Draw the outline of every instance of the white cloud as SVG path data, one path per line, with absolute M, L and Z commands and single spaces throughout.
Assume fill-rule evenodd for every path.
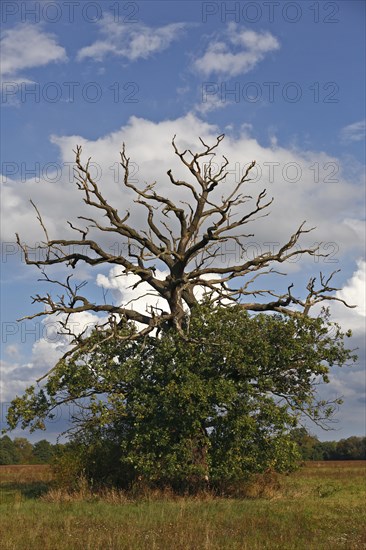
M 143 282 L 137 285 L 140 279 L 137 275 L 125 273 L 123 268 L 116 266 L 109 271 L 108 277 L 102 274 L 98 274 L 96 280 L 97 285 L 107 290 L 111 290 L 113 301 L 116 305 L 130 308 L 142 313 L 151 312 L 151 308 L 161 308 L 168 312 L 168 307 L 167 302 L 158 295 L 147 283 Z M 156 269 L 155 273 L 155 277 L 161 280 L 165 279 L 169 272 Z
M 116 266 L 111 268 L 107 276 L 103 274 L 98 274 L 96 280 L 97 285 L 106 290 L 110 290 L 112 294 L 113 304 L 130 308 L 140 312 L 150 314 L 152 309 L 157 310 L 163 310 L 169 313 L 169 307 L 167 302 L 145 282 L 139 282 L 140 278 L 136 275 L 130 273 L 126 274 L 123 268 Z M 163 270 L 155 269 L 155 277 L 160 280 L 165 280 L 169 274 L 168 270 Z M 195 289 L 195 296 L 199 301 L 203 297 L 205 290 L 202 286 Z M 210 275 L 208 274 L 201 277 L 204 279 L 211 279 Z M 106 300 L 110 303 L 110 300 Z
M 65 320 L 66 314 L 62 314 L 57 318 L 46 316 L 42 322 L 43 328 L 42 333 L 42 337 L 35 341 L 32 347 L 30 361 L 26 363 L 1 361 L 0 364 L 0 396 L 1 402 L 10 402 L 17 395 L 21 395 L 27 386 L 35 384 L 35 380 L 46 374 L 57 362 L 60 358 L 70 347 L 70 336 L 64 333 L 60 325 L 57 321 Z M 69 327 L 75 334 L 79 334 L 84 331 L 86 335 L 89 334 L 96 324 L 102 324 L 107 321 L 107 317 L 100 317 L 90 312 L 81 312 L 70 316 Z M 14 348 L 19 346 L 8 346 L 8 348 Z M 12 359 L 16 359 L 15 355 Z
M 25 376 L 26 372 L 25 371 L 20 374 L 18 369 L 21 368 L 20 364 L 16 362 L 10 362 L 0 359 L 0 399 L 1 403 L 8 403 L 17 395 L 21 394 L 24 390 L 27 383 L 24 383 L 24 380 L 34 381 L 35 372 L 32 364 L 28 365 L 23 365 L 23 369 L 28 367 L 29 371 L 29 377 Z
M 19 359 L 21 355 L 19 348 L 19 345 L 15 344 L 14 345 L 10 345 L 6 346 L 5 351 L 8 356 L 13 358 L 15 359 Z
M 198 113 L 206 114 L 215 110 L 220 109 L 233 104 L 232 101 L 223 100 L 221 96 L 215 92 L 211 93 L 207 93 L 206 91 L 202 91 L 202 98 L 201 102 L 195 105 L 195 111 Z
M 113 20 L 112 16 L 107 14 L 100 22 L 100 31 L 105 37 L 95 42 L 89 46 L 84 47 L 78 52 L 77 59 L 80 61 L 86 58 L 91 58 L 97 61 L 102 61 L 107 54 L 111 54 L 128 59 L 130 61 L 135 61 L 138 59 L 146 59 L 152 55 L 168 48 L 172 42 L 180 38 L 187 25 L 184 23 L 172 23 L 161 27 L 155 28 L 149 27 L 140 23 L 128 25 L 121 25 Z
M 54 34 L 43 32 L 41 25 L 23 24 L 18 25 L 11 29 L 6 30 L 2 33 L 1 46 L 1 70 L 3 77 L 12 78 L 12 81 L 19 81 L 18 73 L 22 70 L 43 66 L 53 62 L 67 61 L 66 50 L 57 43 L 57 38 Z
M 72 151 L 77 143 L 83 145 L 84 159 L 91 156 L 97 181 L 103 184 L 103 192 L 122 214 L 130 208 L 132 225 L 143 227 L 146 219 L 144 206 L 133 204 L 134 194 L 122 186 L 122 171 L 117 171 L 121 145 L 124 141 L 133 166 L 131 176 L 140 187 L 157 180 L 158 191 L 177 200 L 191 200 L 182 188 L 173 189 L 166 173 L 170 167 L 178 177 L 193 181 L 172 150 L 171 139 L 175 133 L 180 148 L 200 149 L 199 137 L 212 144 L 221 130 L 189 113 L 179 119 L 156 122 L 132 116 L 127 124 L 116 131 L 94 141 L 78 136 L 53 136 L 52 141 L 60 150 L 60 164 L 67 167 L 61 178 L 53 182 L 33 179 L 24 182 L 3 178 L 2 193 L 3 219 L 8 219 L 3 228 L 3 240 L 13 242 L 15 232 L 20 232 L 20 237 L 31 245 L 44 238 L 29 201 L 30 196 L 37 205 L 49 230 L 50 239 L 73 234 L 65 223 L 66 219 L 80 227 L 79 215 L 98 216 L 98 212 L 83 205 L 80 192 L 69 178 L 69 163 L 74 157 Z M 288 149 L 275 144 L 266 148 L 252 138 L 247 126 L 239 136 L 226 135 L 214 162 L 221 163 L 223 153 L 230 161 L 230 172 L 225 185 L 233 186 L 252 159 L 256 159 L 258 165 L 252 172 L 253 181 L 245 185 L 244 192 L 253 196 L 266 187 L 269 197 L 275 197 L 270 216 L 248 226 L 248 232 L 256 232 L 251 242 L 262 246 L 265 242 L 282 243 L 304 219 L 310 226 L 317 226 L 317 230 L 304 237 L 304 243 L 312 244 L 322 241 L 321 251 L 334 254 L 327 260 L 313 265 L 313 269 L 335 269 L 346 250 L 359 257 L 364 249 L 364 228 L 362 204 L 362 185 L 354 176 L 349 180 L 342 173 L 341 161 L 322 152 Z M 334 181 L 329 180 L 329 167 L 339 169 Z M 108 241 L 108 235 L 102 234 L 102 242 L 112 246 L 114 241 Z M 297 269 L 297 262 L 285 266 L 292 270 Z M 319 166 L 319 174 L 314 172 L 314 165 Z M 217 197 L 223 193 L 221 185 Z
M 357 305 L 356 313 L 362 317 L 366 317 L 366 260 L 359 260 L 357 263 L 357 269 L 349 280 L 340 291 L 337 291 L 336 296 L 351 304 Z
M 361 141 L 365 140 L 366 126 L 366 119 L 348 125 L 341 130 L 341 136 L 345 142 L 352 142 Z
M 342 288 L 335 293 L 335 296 L 343 300 L 351 306 L 357 306 L 353 308 L 348 308 L 340 302 L 330 302 L 330 310 L 332 315 L 332 319 L 337 322 L 346 330 L 351 329 L 356 338 L 361 337 L 365 334 L 366 324 L 366 262 L 364 258 L 357 261 L 357 268 L 349 279 L 345 283 Z
M 254 68 L 258 63 L 264 59 L 265 55 L 280 48 L 279 42 L 270 32 L 257 32 L 243 28 L 233 22 L 228 24 L 224 34 L 220 39 L 213 39 L 204 54 L 195 60 L 194 67 L 201 73 L 206 76 L 216 72 L 221 75 L 236 76 L 240 74 L 245 74 Z

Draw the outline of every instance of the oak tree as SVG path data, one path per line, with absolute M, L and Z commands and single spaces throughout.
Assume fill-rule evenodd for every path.
M 146 226 L 130 224 L 130 212 L 121 212 L 105 198 L 102 186 L 92 178 L 89 159 L 83 163 L 81 146 L 76 148 L 76 184 L 86 204 L 104 217 L 78 216 L 83 226 L 68 222 L 77 237 L 51 239 L 39 209 L 33 205 L 45 236 L 36 259 L 17 234 L 27 264 L 37 266 L 42 272 L 42 280 L 62 290 L 62 295 L 36 294 L 32 301 L 43 306 L 42 310 L 23 319 L 52 316 L 60 323 L 60 331 L 70 336 L 70 347 L 56 365 L 20 398 L 13 400 L 8 417 L 10 425 L 42 427 L 44 420 L 60 404 L 78 402 L 81 411 L 74 424 L 80 437 L 98 436 L 106 444 L 117 440 L 126 478 L 133 479 L 139 472 L 151 480 L 163 479 L 170 483 L 185 478 L 231 479 L 272 464 L 287 463 L 285 448 L 292 449 L 286 434 L 301 412 L 318 422 L 330 417 L 335 405 L 315 401 L 315 391 L 319 378 L 326 382 L 329 366 L 345 363 L 354 357 L 343 345 L 344 335 L 338 326 L 332 324 L 325 309 L 312 317 L 314 305 L 335 299 L 351 307 L 334 294 L 333 274 L 311 277 L 303 294 L 295 295 L 292 283 L 282 293 L 257 286 L 259 277 L 279 274 L 279 266 L 294 257 L 321 255 L 318 247 L 300 247 L 301 236 L 313 230 L 302 223 L 276 251 L 264 251 L 250 258 L 247 253 L 248 240 L 255 235 L 246 228 L 260 217 L 268 215 L 272 201 L 264 189 L 254 198 L 246 192 L 255 163 L 251 162 L 238 180 L 229 188 L 227 181 L 229 160 L 224 156 L 219 168 L 213 159 L 225 135 L 220 135 L 212 146 L 201 140 L 201 151 L 180 150 L 173 137 L 172 149 L 187 171 L 187 179 L 178 179 L 170 169 L 167 174 L 172 189 L 185 189 L 187 200 L 177 201 L 159 192 L 156 181 L 141 187 L 130 180 L 130 162 L 124 144 L 121 153 L 122 185 L 135 195 L 135 202 L 146 210 Z M 119 266 L 123 273 L 136 275 L 135 291 L 142 282 L 167 305 L 142 311 L 128 303 L 93 302 L 83 291 L 86 282 L 73 283 L 72 271 L 79 263 L 94 267 Z M 90 332 L 72 332 L 70 317 L 81 312 L 91 312 L 107 316 L 107 321 Z M 217 261 L 224 245 L 230 243 L 240 252 L 239 261 L 225 264 Z M 45 268 L 64 263 L 71 272 L 64 281 L 50 277 Z M 94 236 L 111 235 L 122 245 L 113 253 Z M 168 272 L 164 279 L 158 276 L 158 270 Z

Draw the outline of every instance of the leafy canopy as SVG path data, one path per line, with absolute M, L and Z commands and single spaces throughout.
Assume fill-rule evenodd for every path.
M 190 312 L 188 337 L 184 337 L 170 325 L 164 326 L 158 337 L 148 336 L 143 340 L 121 341 L 107 340 L 95 331 L 93 348 L 89 352 L 81 351 L 67 361 L 59 363 L 41 388 L 29 388 L 24 397 L 14 399 L 7 418 L 13 428 L 21 421 L 24 427 L 40 428 L 57 405 L 73 402 L 76 408 L 72 431 L 74 440 L 85 450 L 83 466 L 93 478 L 128 485 L 141 478 L 154 485 L 168 485 L 178 488 L 210 482 L 214 487 L 244 479 L 248 474 L 272 468 L 281 471 L 289 471 L 293 467 L 298 457 L 296 444 L 289 433 L 303 414 L 321 424 L 331 419 L 339 400 L 329 403 L 317 399 L 317 387 L 320 382 L 328 382 L 329 367 L 343 365 L 355 358 L 343 343 L 345 335 L 336 324 L 330 322 L 326 310 L 317 318 L 298 316 L 286 317 L 280 314 L 259 314 L 251 316 L 239 306 L 225 307 L 203 303 Z M 127 323 L 124 330 L 132 331 L 131 325 Z

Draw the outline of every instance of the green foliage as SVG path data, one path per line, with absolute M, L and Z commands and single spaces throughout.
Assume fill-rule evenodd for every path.
M 319 441 L 317 437 L 310 435 L 305 428 L 296 428 L 291 431 L 291 438 L 298 445 L 299 451 L 303 460 L 366 460 L 366 437 L 360 437 L 354 436 L 338 441 Z
M 33 447 L 31 443 L 27 439 L 23 437 L 18 437 L 14 439 L 14 445 L 20 464 L 29 464 L 33 462 Z
M 310 460 L 323 460 L 323 454 L 321 449 L 319 440 L 314 436 L 310 435 L 305 428 L 301 427 L 302 428 L 296 428 L 291 432 L 291 436 L 298 446 L 302 459 L 307 461 Z
M 0 437 L 0 465 L 25 464 L 47 464 L 51 463 L 55 455 L 62 451 L 63 445 L 58 444 L 54 445 L 46 440 L 41 440 L 33 445 L 25 438 L 16 438 L 12 441 L 9 436 Z
M 302 413 L 319 422 L 330 418 L 338 402 L 331 404 L 316 400 L 316 389 L 319 381 L 328 382 L 329 366 L 342 365 L 354 357 L 344 346 L 344 335 L 337 326 L 330 325 L 326 312 L 317 318 L 260 314 L 252 317 L 240 307 L 215 307 L 204 304 L 193 310 L 189 319 L 189 337 L 184 337 L 172 328 L 165 328 L 159 336 L 121 343 L 112 338 L 99 344 L 97 331 L 91 351 L 81 351 L 55 367 L 44 386 L 37 392 L 32 388 L 22 397 L 15 400 L 9 410 L 8 421 L 12 427 L 21 422 L 34 428 L 40 427 L 57 404 L 73 401 L 83 405 L 74 425 L 77 433 L 74 437 L 80 459 L 79 464 L 90 478 L 130 486 L 139 482 L 154 486 L 170 486 L 177 490 L 198 489 L 209 485 L 219 489 L 246 480 L 250 474 L 268 470 L 289 471 L 294 468 L 299 457 L 298 446 L 290 434 Z
M 83 457 L 84 450 L 77 442 L 69 442 L 63 445 L 57 445 L 53 457 L 52 465 L 56 483 L 60 487 L 66 488 L 73 490 L 77 488 L 80 480 L 80 477 L 83 473 L 83 465 L 86 461 Z
M 43 464 L 50 463 L 53 458 L 55 453 L 55 449 L 53 445 L 48 441 L 44 439 L 44 440 L 39 441 L 33 445 L 33 456 L 36 463 Z
M 345 460 L 366 460 L 366 437 L 352 436 L 346 439 L 343 439 L 336 443 L 334 455 L 334 459 Z
M 14 442 L 7 436 L 3 436 L 5 437 L 0 438 L 0 465 L 6 465 L 15 464 L 19 463 L 19 458 L 16 447 L 15 448 Z

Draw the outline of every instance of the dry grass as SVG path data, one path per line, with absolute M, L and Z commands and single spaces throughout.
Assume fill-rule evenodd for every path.
M 19 502 L 26 498 L 36 498 L 47 492 L 53 479 L 53 473 L 50 465 L 13 465 L 9 466 L 0 466 L 0 504 L 12 499 L 12 495 Z
M 55 550 L 108 550 L 170 549 L 179 550 L 247 550 L 267 549 L 272 550 L 366 550 L 365 514 L 366 480 L 366 462 L 309 463 L 295 474 L 264 479 L 260 478 L 246 487 L 248 498 L 218 498 L 206 493 L 196 497 L 174 497 L 168 492 L 163 493 L 151 492 L 134 499 L 117 490 L 92 492 L 81 479 L 78 489 L 71 493 L 54 488 L 39 498 L 29 498 L 21 489 L 11 492 L 7 483 L 0 485 L 0 546 L 2 550 Z M 27 479 L 40 474 L 26 469 L 24 473 Z M 18 476 L 15 483 L 19 483 L 19 472 L 9 470 L 6 475 Z
M 42 495 L 42 500 L 45 502 L 103 502 L 111 504 L 120 504 L 139 501 L 178 501 L 185 499 L 196 500 L 202 502 L 222 498 L 223 495 L 218 495 L 209 489 L 201 491 L 194 495 L 177 495 L 170 488 L 162 489 L 151 489 L 143 486 L 135 487 L 133 491 L 127 492 L 113 488 L 100 488 L 90 487 L 86 478 L 81 476 L 73 488 L 68 488 L 62 485 L 52 486 L 52 483 L 46 494 Z M 264 498 L 269 499 L 280 498 L 283 488 L 283 480 L 279 474 L 270 471 L 256 476 L 252 480 L 237 486 L 229 487 L 227 493 L 226 497 L 235 498 Z
M 53 477 L 51 466 L 46 464 L 38 465 L 12 465 L 0 466 L 0 484 L 15 483 L 46 482 L 52 481 Z

